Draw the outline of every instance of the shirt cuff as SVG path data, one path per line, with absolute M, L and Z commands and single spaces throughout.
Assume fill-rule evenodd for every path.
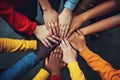
M 34 80 L 46 80 L 50 74 L 49 73 L 49 72 L 42 68 L 33 79 Z
M 36 50 L 37 48 L 37 41 L 35 40 L 30 40 L 29 42 L 28 40 L 29 48 L 30 49 Z
M 69 9 L 73 11 L 79 0 L 67 0 L 64 6 L 64 7 Z

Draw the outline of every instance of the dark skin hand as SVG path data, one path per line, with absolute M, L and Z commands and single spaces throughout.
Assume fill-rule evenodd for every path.
M 60 48 L 56 48 L 53 52 L 52 51 L 50 55 L 48 59 L 48 56 L 45 60 L 45 66 L 48 71 L 51 72 L 51 76 L 56 75 L 60 75 L 61 68 L 62 70 L 64 66 L 65 68 L 65 64 L 62 60 L 62 50 Z

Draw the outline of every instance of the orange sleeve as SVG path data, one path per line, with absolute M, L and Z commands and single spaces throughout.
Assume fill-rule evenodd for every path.
M 83 51 L 81 51 L 80 55 L 85 59 L 87 63 L 93 70 L 98 72 L 103 80 L 120 80 L 120 70 L 115 70 L 112 66 L 112 65 L 108 63 L 108 62 L 103 59 L 98 55 L 94 53 L 90 50 L 88 48 L 84 49 Z

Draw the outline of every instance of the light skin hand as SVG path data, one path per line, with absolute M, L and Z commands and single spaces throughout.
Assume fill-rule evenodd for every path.
M 62 53 L 60 49 L 59 48 L 55 49 L 52 53 L 51 51 L 50 57 L 45 59 L 45 66 L 48 71 L 50 71 L 52 76 L 55 75 L 60 75 L 60 73 L 61 69 L 65 67 L 65 64 L 62 60 Z
M 87 46 L 86 43 L 85 38 L 82 33 L 82 31 L 81 33 L 78 29 L 76 33 L 75 31 L 69 38 L 69 41 L 74 48 L 80 52 L 84 49 L 88 47 Z
M 59 31 L 58 22 L 58 16 L 59 14 L 53 9 L 51 8 L 43 12 L 43 16 L 45 24 L 51 35 L 53 35 L 51 34 L 57 35 Z
M 50 41 L 57 44 L 57 42 L 58 44 L 60 40 L 57 36 L 53 35 L 52 36 L 50 35 L 48 30 L 46 29 L 45 25 L 37 25 L 37 26 L 34 32 L 35 36 L 47 47 L 52 47 L 51 43 L 50 42 Z
M 67 40 L 63 40 L 61 44 L 60 45 L 63 51 L 63 61 L 68 64 L 68 63 L 76 61 L 77 57 L 77 52 L 72 48 L 70 44 Z
M 64 10 L 62 12 L 59 16 L 59 21 L 60 33 L 59 33 L 61 37 L 61 38 L 65 38 L 67 35 L 69 28 L 72 18 L 72 11 L 66 8 L 64 8 Z

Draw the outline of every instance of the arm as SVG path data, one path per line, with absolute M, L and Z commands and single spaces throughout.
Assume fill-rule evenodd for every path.
M 77 4 L 79 0 L 67 0 L 64 6 L 64 8 L 62 12 L 60 13 L 59 17 L 59 21 L 60 33 L 59 33 L 61 37 L 61 38 L 65 38 L 66 37 L 71 23 L 72 17 L 72 12 L 75 7 Z
M 0 75 L 0 80 L 16 80 L 17 79 L 18 80 L 19 79 L 28 71 L 33 67 L 34 67 L 34 66 L 38 61 L 38 59 L 37 55 L 32 52 L 30 53 L 24 57 L 19 61 L 12 66 L 6 70 L 1 74 Z
M 115 15 L 117 16 L 113 16 L 109 18 L 107 18 L 103 20 L 97 22 L 93 24 L 87 26 L 80 29 L 79 30 L 85 35 L 90 35 L 88 34 L 99 32 L 113 28 L 120 25 L 120 15 Z
M 22 40 L 14 39 L 4 38 L 0 38 L 0 52 L 13 52 L 23 50 L 23 51 L 32 50 L 36 50 L 37 46 L 36 48 L 37 44 L 36 40 L 28 40 L 30 41 L 26 40 Z
M 120 76 L 120 70 L 115 70 L 108 62 L 103 59 L 98 55 L 89 50 L 87 46 L 85 41 L 85 37 L 83 35 L 80 31 L 78 31 L 73 34 L 75 35 L 72 35 L 69 39 L 69 40 L 74 48 L 80 52 L 79 54 L 84 58 L 89 66 L 94 70 L 98 72 L 103 80 L 119 80 L 120 79 L 119 74 Z
M 68 64 L 67 66 L 70 72 L 70 76 L 72 80 L 86 80 L 84 75 L 80 68 L 79 68 L 77 60 L 77 53 L 72 47 L 67 40 L 66 40 L 62 41 L 62 43 L 60 45 L 63 51 L 63 61 Z
M 108 63 L 108 62 L 103 59 L 98 55 L 94 53 L 90 50 L 87 48 L 83 50 L 80 52 L 80 54 L 86 61 L 91 68 L 99 73 L 102 78 L 102 79 L 109 80 L 119 80 L 120 79 L 119 74 L 120 76 L 120 70 L 115 70 L 112 66 L 112 65 Z
M 24 15 L 14 10 L 13 6 L 6 1 L 7 0 L 4 0 L 0 1 L 0 16 L 4 19 L 12 26 L 14 26 L 12 27 L 18 31 L 29 34 L 30 35 L 32 35 L 36 27 L 36 23 L 31 21 Z
M 68 64 L 68 68 L 70 72 L 71 79 L 74 80 L 86 80 L 84 75 L 81 69 L 80 69 L 77 61 L 73 61 L 75 62 L 72 62 Z
M 42 8 L 43 12 L 43 16 L 45 24 L 50 33 L 50 34 L 54 34 L 55 35 L 59 32 L 58 25 L 58 14 L 51 6 L 48 0 L 39 0 L 39 2 Z
M 109 0 L 109 1 L 104 2 L 93 8 L 85 12 L 73 17 L 73 18 L 70 28 L 71 28 L 69 32 L 69 35 L 75 30 L 79 28 L 84 22 L 99 16 L 109 13 L 115 10 L 116 9 L 116 5 L 114 1 L 113 0 Z
M 50 75 L 49 72 L 42 68 L 33 79 L 34 80 L 47 80 L 48 76 Z

